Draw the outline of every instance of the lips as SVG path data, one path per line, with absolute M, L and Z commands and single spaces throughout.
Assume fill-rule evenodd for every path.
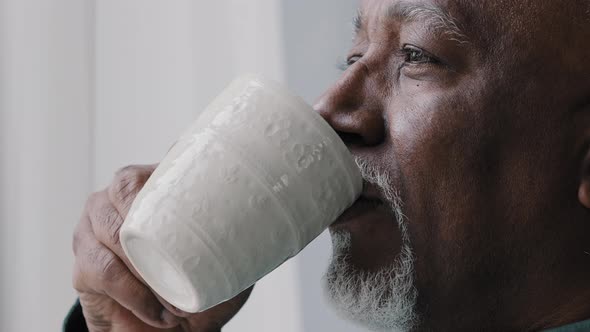
M 358 200 L 342 214 L 336 220 L 331 227 L 337 227 L 337 226 L 369 217 L 371 214 L 378 213 L 379 208 L 384 205 L 384 201 L 377 187 L 365 181 L 362 193 Z

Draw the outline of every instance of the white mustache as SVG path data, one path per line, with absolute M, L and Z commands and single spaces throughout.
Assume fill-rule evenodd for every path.
M 397 222 L 405 241 L 409 242 L 409 238 L 405 238 L 408 236 L 406 221 L 407 219 L 402 211 L 403 204 L 399 192 L 392 183 L 392 177 L 386 172 L 382 171 L 362 158 L 356 157 L 355 161 L 360 171 L 362 178 L 366 181 L 378 187 L 382 193 L 394 214 Z
M 337 312 L 344 317 L 360 323 L 376 331 L 409 331 L 418 323 L 418 317 L 415 311 L 417 292 L 414 286 L 414 258 L 410 243 L 404 216 L 401 210 L 402 202 L 392 183 L 392 179 L 386 172 L 382 172 L 362 159 L 356 158 L 357 164 L 365 181 L 374 184 L 382 191 L 392 210 L 400 229 L 403 242 L 401 252 L 393 263 L 374 273 L 362 272 L 354 269 L 349 260 L 351 241 L 351 234 L 341 231 L 332 233 L 333 253 L 332 260 L 323 281 L 326 295 L 331 301 Z

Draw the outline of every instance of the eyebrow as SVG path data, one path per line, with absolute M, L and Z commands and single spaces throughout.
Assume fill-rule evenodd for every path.
M 449 40 L 455 41 L 460 44 L 464 44 L 469 42 L 468 38 L 459 27 L 459 25 L 453 16 L 449 12 L 442 8 L 433 4 L 420 4 L 404 2 L 397 2 L 389 7 L 386 12 L 386 17 L 395 19 L 401 22 L 406 22 L 419 21 L 423 22 L 426 28 L 432 32 L 445 37 Z M 362 30 L 364 22 L 363 13 L 359 10 L 353 21 L 355 32 L 356 35 Z
M 353 19 L 354 35 L 358 34 L 362 29 L 364 19 L 363 18 L 363 14 L 361 10 L 359 9 L 358 9 L 356 14 Z

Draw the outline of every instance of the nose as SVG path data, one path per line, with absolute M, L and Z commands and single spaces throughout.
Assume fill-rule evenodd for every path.
M 314 108 L 336 131 L 349 148 L 376 146 L 383 142 L 385 138 L 385 121 L 378 90 L 367 74 L 367 70 L 358 63 L 347 69 L 340 79 L 319 98 Z

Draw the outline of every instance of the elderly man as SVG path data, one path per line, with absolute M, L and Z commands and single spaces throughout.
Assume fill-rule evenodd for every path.
M 316 109 L 341 136 L 358 160 L 367 183 L 362 198 L 330 227 L 335 253 L 324 282 L 336 308 L 371 329 L 387 331 L 537 331 L 541 330 L 590 331 L 590 297 L 590 0 L 437 0 L 365 0 L 356 21 L 356 36 L 342 76 L 316 104 Z M 73 283 L 80 295 L 80 307 L 75 308 L 67 323 L 73 331 L 77 321 L 92 331 L 218 331 L 245 303 L 250 290 L 225 303 L 199 314 L 184 314 L 158 298 L 140 280 L 120 248 L 117 232 L 135 196 L 155 167 L 137 166 L 122 169 L 108 190 L 92 195 L 75 235 L 76 270 Z

